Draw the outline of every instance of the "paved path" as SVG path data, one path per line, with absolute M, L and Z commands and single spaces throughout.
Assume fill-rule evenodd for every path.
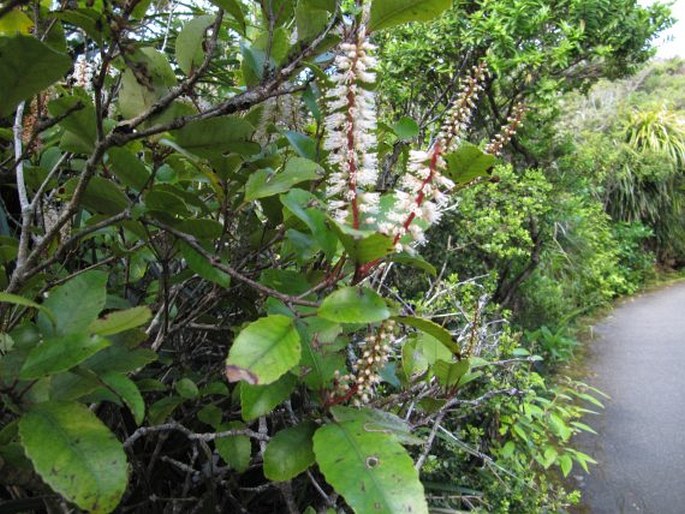
M 587 363 L 590 374 L 588 381 L 612 397 L 605 402 L 606 409 L 597 417 L 586 418 L 586 422 L 596 429 L 600 436 L 581 437 L 578 445 L 596 457 L 600 465 L 591 467 L 591 474 L 579 480 L 579 487 L 584 491 L 585 509 L 580 511 L 595 514 L 614 514 L 638 512 L 648 514 L 685 514 L 685 283 L 681 283 L 637 297 L 622 304 L 604 321 L 595 328 L 596 338 L 592 345 Z

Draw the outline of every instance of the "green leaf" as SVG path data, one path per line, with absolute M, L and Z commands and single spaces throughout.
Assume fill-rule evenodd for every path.
M 122 85 L 119 97 L 119 107 L 124 118 L 129 119 L 137 116 L 155 104 L 159 98 L 168 92 L 169 88 L 176 84 L 176 77 L 165 54 L 151 47 L 146 47 L 138 50 L 126 61 L 131 63 L 131 68 L 125 70 L 122 76 Z
M 30 36 L 17 35 L 13 37 L 0 37 L 0 117 L 8 116 L 15 108 L 20 101 L 25 100 L 46 88 L 64 76 L 71 66 L 71 60 L 68 55 L 54 51 L 47 45 Z
M 275 195 L 288 191 L 295 185 L 302 182 L 318 179 L 323 171 L 319 165 L 310 160 L 299 157 L 294 157 L 287 161 L 283 169 L 276 172 L 269 170 L 260 170 L 250 175 L 245 187 L 245 201 L 250 201 Z
M 300 336 L 291 319 L 282 315 L 272 315 L 260 319 L 250 324 L 238 335 L 230 349 L 226 364 L 226 376 L 230 382 L 242 380 L 253 385 L 266 385 L 272 383 L 298 364 L 301 354 Z
M 299 0 L 295 12 L 298 39 L 301 41 L 309 41 L 319 34 L 327 25 L 329 18 L 335 7 L 330 7 L 333 2 L 318 0 Z
M 395 440 L 403 444 L 418 445 L 424 444 L 423 440 L 417 437 L 412 434 L 410 425 L 399 417 L 389 412 L 372 408 L 353 408 L 341 406 L 332 406 L 331 413 L 336 421 L 341 423 L 351 421 L 362 422 L 366 430 L 371 431 L 383 432 L 393 436 Z
M 145 306 L 139 306 L 130 309 L 108 313 L 105 317 L 95 320 L 89 327 L 89 332 L 100 335 L 105 336 L 117 334 L 145 324 L 151 317 L 151 312 L 149 308 Z
M 188 124 L 183 128 L 175 132 L 176 143 L 184 149 L 201 157 L 215 157 L 230 152 L 238 152 L 258 145 L 248 142 L 254 130 L 250 123 L 238 117 L 224 116 L 225 117 L 214 118 L 192 122 Z
M 356 513 L 399 514 L 403 513 L 420 514 L 429 514 L 422 485 L 410 457 L 402 446 L 392 436 L 380 431 L 367 429 L 363 419 L 349 421 L 330 423 L 318 429 L 313 438 L 315 456 L 320 469 L 329 484 L 341 495 Z
M 223 234 L 223 225 L 216 221 L 209 219 L 188 219 L 183 221 L 176 227 L 183 232 L 191 235 L 198 239 L 210 239 L 208 240 L 218 239 Z
M 243 35 L 245 32 L 245 20 L 243 11 L 238 0 L 211 0 L 213 4 L 223 9 L 228 13 L 236 20 Z
M 61 335 L 85 332 L 104 307 L 106 299 L 106 285 L 108 277 L 106 273 L 95 270 L 79 274 L 62 285 L 50 290 L 49 296 L 42 305 L 53 313 L 55 320 L 54 328 L 49 317 L 41 311 L 38 316 L 37 321 L 38 327 L 44 335 Z
M 111 215 L 115 215 L 120 213 L 129 207 L 129 201 L 127 197 L 113 181 L 100 177 L 92 177 L 88 183 L 81 200 L 81 205 L 93 213 L 97 213 Z M 70 198 L 77 186 L 79 179 L 75 177 L 65 183 L 63 187 L 63 196 Z
M 270 413 L 273 409 L 289 397 L 293 391 L 297 383 L 297 378 L 290 374 L 285 374 L 279 380 L 267 385 L 251 385 L 247 383 L 241 383 L 240 388 L 240 398 L 242 418 L 246 421 L 250 421 Z
M 317 333 L 313 337 L 302 337 L 303 342 L 302 359 L 300 363 L 303 383 L 312 390 L 316 391 L 320 391 L 330 384 L 335 376 L 335 372 L 345 369 L 345 361 L 344 356 L 337 352 L 324 353 L 317 347 L 320 343 Z
M 199 395 L 199 390 L 197 386 L 191 379 L 187 378 L 183 378 L 175 383 L 175 388 L 176 390 L 181 397 L 185 399 L 196 399 Z
M 34 308 L 44 313 L 45 317 L 52 323 L 55 323 L 55 318 L 53 313 L 46 307 L 35 302 L 20 296 L 16 295 L 10 293 L 0 292 L 0 302 L 29 307 Z
M 184 25 L 177 38 L 175 48 L 176 56 L 179 67 L 186 75 L 190 75 L 192 71 L 200 66 L 203 62 L 205 58 L 205 53 L 203 49 L 206 31 L 213 23 L 215 17 L 208 15 L 199 16 L 189 21 Z
M 300 157 L 312 160 L 316 160 L 318 151 L 317 150 L 317 142 L 310 137 L 300 133 L 292 131 L 286 131 L 285 136 L 292 147 L 293 147 Z
M 487 176 L 489 171 L 495 164 L 497 160 L 496 157 L 485 153 L 476 146 L 467 142 L 463 142 L 457 150 L 445 156 L 447 167 L 444 173 L 457 185 L 464 185 L 479 177 Z
M 95 110 L 92 101 L 88 98 L 81 95 L 72 95 L 55 99 L 48 104 L 48 110 L 51 115 L 55 117 L 59 117 L 65 115 L 69 110 L 74 109 L 70 114 L 60 121 L 59 126 L 63 128 L 66 132 L 63 137 L 60 146 L 65 150 L 77 153 L 88 153 L 92 151 L 95 145 L 97 135 L 96 128 L 96 119 Z
M 33 21 L 23 12 L 18 8 L 14 8 L 4 14 L 0 20 L 0 36 L 13 36 L 19 34 L 28 35 L 33 27 L 34 25 Z
M 79 364 L 91 356 L 110 345 L 108 340 L 100 336 L 91 336 L 87 334 L 70 333 L 66 335 L 48 338 L 29 352 L 20 373 L 21 379 L 33 379 L 68 370 Z
M 198 411 L 197 416 L 198 420 L 216 429 L 221 423 L 223 412 L 220 408 L 215 405 L 211 404 L 207 404 Z
M 122 446 L 108 429 L 87 407 L 76 403 L 51 402 L 34 405 L 19 421 L 19 432 L 24 450 L 39 475 L 51 488 L 82 509 L 92 513 L 109 513 L 116 508 L 127 486 L 127 462 Z
M 559 466 L 562 472 L 564 477 L 568 476 L 572 468 L 573 464 L 572 460 L 570 456 L 564 453 L 559 459 Z
M 246 471 L 249 467 L 251 456 L 251 443 L 249 437 L 240 435 L 236 436 L 229 436 L 215 439 L 215 444 L 217 451 L 224 461 L 239 473 Z M 240 422 L 231 422 L 218 427 L 217 432 L 240 429 L 244 429 L 245 425 Z
M 315 461 L 312 439 L 317 426 L 311 422 L 304 422 L 296 426 L 285 429 L 277 433 L 269 442 L 264 453 L 264 474 L 267 479 L 278 482 L 290 480 L 310 467 Z
M 339 224 L 331 220 L 330 224 L 351 259 L 357 264 L 363 264 L 375 261 L 393 252 L 394 250 L 393 242 L 391 237 L 374 231 L 358 230 L 348 226 Z
M 433 276 L 437 276 L 437 271 L 435 267 L 420 256 L 418 255 L 413 256 L 406 253 L 396 253 L 388 256 L 385 260 L 392 262 L 396 262 L 400 264 L 405 264 L 425 271 Z
M 282 204 L 296 217 L 306 224 L 310 230 L 313 237 L 329 259 L 333 258 L 336 252 L 338 245 L 338 238 L 334 232 L 329 229 L 327 214 L 323 210 L 310 206 L 314 202 L 318 202 L 315 196 L 307 191 L 299 189 L 291 189 L 288 193 L 280 197 Z
M 109 372 L 104 374 L 100 375 L 100 379 L 116 394 L 117 394 L 133 414 L 136 424 L 140 425 L 143 421 L 145 416 L 145 404 L 142 396 L 136 384 L 124 374 L 113 372 Z
M 396 316 L 392 318 L 398 322 L 415 328 L 430 335 L 439 341 L 454 354 L 459 356 L 461 352 L 459 345 L 454 340 L 451 334 L 447 330 L 436 323 L 426 319 L 412 316 Z
M 392 129 L 400 140 L 406 141 L 414 138 L 419 135 L 419 127 L 417 123 L 411 118 L 407 117 L 403 117 L 396 123 L 391 126 Z
M 76 8 L 55 13 L 55 17 L 58 19 L 80 28 L 99 45 L 103 45 L 103 35 L 109 35 L 109 28 L 101 12 L 94 9 L 86 8 Z
M 372 31 L 386 29 L 393 26 L 414 21 L 429 21 L 435 18 L 452 5 L 452 0 L 374 0 L 371 9 L 371 16 L 369 29 Z
M 110 168 L 121 182 L 125 185 L 139 191 L 143 189 L 149 180 L 150 174 L 143 161 L 127 149 L 115 147 L 108 150 L 109 161 L 111 165 Z
M 151 425 L 157 425 L 163 423 L 173 412 L 177 407 L 183 403 L 184 399 L 177 396 L 172 396 L 163 398 L 151 405 L 148 411 L 148 420 Z
M 109 371 L 115 371 L 125 373 L 134 371 L 147 365 L 148 364 L 157 360 L 157 354 L 153 350 L 147 349 L 139 349 L 131 350 L 121 344 L 114 344 L 91 357 L 86 363 L 87 367 L 96 372 L 101 373 Z
M 185 242 L 181 242 L 180 245 L 182 255 L 191 270 L 207 280 L 215 283 L 224 288 L 230 287 L 230 276 L 212 265 L 205 257 L 196 251 Z
M 460 380 L 470 370 L 470 361 L 467 359 L 463 359 L 455 363 L 448 362 L 443 360 L 437 360 L 433 365 L 433 371 L 439 382 L 446 387 L 453 387 L 459 384 Z
M 384 299 L 373 290 L 365 287 L 346 287 L 336 291 L 325 298 L 318 310 L 318 315 L 322 318 L 331 321 L 342 323 L 372 323 L 382 321 L 390 317 L 391 313 Z

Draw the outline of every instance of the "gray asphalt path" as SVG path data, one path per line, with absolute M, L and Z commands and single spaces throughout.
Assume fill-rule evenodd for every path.
M 685 282 L 628 300 L 621 305 L 604 321 L 595 327 L 596 337 L 592 343 L 587 363 L 590 374 L 588 381 L 612 397 L 605 402 L 606 409 L 599 415 L 584 420 L 596 429 L 600 436 L 581 437 L 578 444 L 597 459 L 600 465 L 591 467 L 591 476 L 575 477 L 585 497 L 585 512 L 596 514 L 614 514 L 639 512 L 645 514 L 685 514 Z

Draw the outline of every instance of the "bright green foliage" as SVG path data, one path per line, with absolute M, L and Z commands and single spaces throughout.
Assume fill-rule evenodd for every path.
M 68 70 L 70 65 L 70 58 L 63 53 L 55 51 L 45 44 L 30 36 L 16 35 L 9 37 L 2 35 L 0 39 L 0 100 L 0 116 L 5 116 L 11 113 L 19 102 L 31 97 L 53 83 L 61 79 Z M 30 62 L 33 66 L 25 67 Z
M 0 194 L 0 503 L 9 510 L 155 511 L 296 512 L 422 513 L 484 508 L 499 512 L 560 512 L 575 499 L 547 480 L 546 468 L 566 474 L 592 460 L 574 450 L 569 437 L 586 429 L 570 399 L 594 400 L 579 383 L 556 388 L 532 369 L 548 370 L 571 354 L 574 313 L 634 289 L 651 264 L 640 252 L 645 238 L 674 235 L 650 217 L 679 186 L 679 156 L 665 172 L 657 164 L 679 152 L 674 114 L 620 128 L 621 152 L 579 151 L 561 135 L 574 132 L 553 124 L 560 111 L 559 92 L 586 87 L 599 77 L 625 75 L 649 56 L 647 41 L 669 22 L 663 5 L 642 8 L 630 0 L 557 3 L 541 0 L 417 1 L 221 0 L 183 5 L 147 1 L 18 4 L 0 17 Z M 461 124 L 459 80 L 483 59 L 490 66 L 469 127 Z M 614 212 L 615 183 L 638 185 L 631 218 Z M 513 124 L 488 146 L 520 99 L 529 103 L 524 125 L 509 145 Z M 669 143 L 656 149 L 647 129 Z M 354 88 L 343 81 L 346 69 L 358 79 Z M 496 146 L 508 164 L 489 154 Z
M 86 511 L 96 513 L 112 512 L 120 500 L 127 486 L 127 466 L 125 454 L 115 437 L 85 406 L 79 404 L 53 402 L 39 404 L 30 409 L 19 421 L 19 432 L 26 454 L 42 477 L 52 488 Z
M 382 297 L 369 288 L 358 288 L 348 287 L 336 291 L 325 299 L 318 310 L 318 315 L 322 318 L 330 321 L 342 323 L 371 323 L 381 321 L 388 318 L 390 314 L 389 308 Z
M 291 319 L 282 315 L 272 315 L 252 323 L 240 333 L 231 347 L 226 364 L 226 373 L 229 381 L 244 380 L 250 384 L 261 385 L 268 385 L 275 381 L 298 363 L 301 355 L 300 337 Z
M 290 480 L 313 465 L 315 461 L 312 438 L 316 429 L 313 423 L 307 422 L 278 432 L 269 443 L 264 453 L 264 475 L 271 480 L 278 481 Z
M 403 513 L 428 513 L 421 485 L 411 459 L 403 447 L 384 434 L 366 425 L 363 417 L 338 422 L 330 423 L 319 429 L 314 436 L 314 451 L 318 464 L 326 478 L 345 498 L 352 508 L 359 513 L 376 512 L 380 514 Z

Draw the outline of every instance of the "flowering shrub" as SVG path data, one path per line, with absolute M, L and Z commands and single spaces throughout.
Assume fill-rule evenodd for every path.
M 406 117 L 389 127 L 377 114 L 374 34 L 408 22 L 433 20 L 451 5 L 445 0 L 350 2 L 327 0 L 216 1 L 201 7 L 131 0 L 26 6 L 20 1 L 0 6 L 0 157 L 12 180 L 3 184 L 0 315 L 3 325 L 0 337 L 0 482 L 11 509 L 161 512 L 207 510 L 255 512 L 350 510 L 362 513 L 428 513 L 430 499 L 419 476 L 456 408 L 479 407 L 494 397 L 514 401 L 524 394 L 509 377 L 509 367 L 534 362 L 535 356 L 516 357 L 512 335 L 505 351 L 499 348 L 501 323 L 488 321 L 486 293 L 475 299 L 469 317 L 418 309 L 437 298 L 457 309 L 458 302 L 418 251 L 459 190 L 491 179 L 497 156 L 512 138 L 524 114 L 521 107 L 512 108 L 503 130 L 483 149 L 466 141 L 466 132 L 488 72 L 482 59 L 445 93 L 442 115 L 421 125 Z M 426 302 L 405 298 L 387 284 L 387 274 L 393 268 L 413 268 L 433 278 Z M 387 140 L 410 144 L 405 159 L 388 159 Z M 490 369 L 497 369 L 499 388 L 489 388 Z

